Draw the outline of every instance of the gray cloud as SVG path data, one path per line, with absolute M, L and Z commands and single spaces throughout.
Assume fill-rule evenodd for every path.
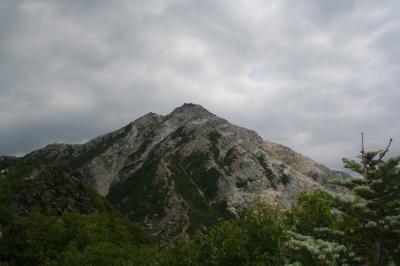
M 400 110 L 399 70 L 400 40 L 400 4 L 396 1 L 325 1 L 321 0 L 295 1 L 210 1 L 159 0 L 137 1 L 118 0 L 110 1 L 97 1 L 4 0 L 0 5 L 0 154 L 21 154 L 51 142 L 80 142 L 118 128 L 149 111 L 165 114 L 185 102 L 200 103 L 211 111 L 239 125 L 254 129 L 267 139 L 284 144 L 333 168 L 341 168 L 341 156 L 353 156 L 359 149 L 359 132 L 366 131 L 370 148 L 381 148 L 389 137 L 395 137 L 392 155 L 400 154 L 400 126 L 396 119 Z

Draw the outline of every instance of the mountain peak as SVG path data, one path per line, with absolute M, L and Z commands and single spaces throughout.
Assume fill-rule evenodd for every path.
M 170 115 L 175 116 L 173 115 L 198 116 L 208 116 L 213 115 L 212 113 L 207 110 L 202 106 L 198 104 L 190 103 L 185 103 L 181 106 L 176 108 L 172 111 Z
M 201 105 L 192 103 L 185 103 L 180 107 L 185 108 L 189 108 L 198 106 L 199 107 L 203 108 Z

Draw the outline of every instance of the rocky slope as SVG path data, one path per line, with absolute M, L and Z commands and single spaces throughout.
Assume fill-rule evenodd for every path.
M 12 175 L 34 175 L 38 170 L 38 165 L 60 162 L 78 171 L 86 182 L 129 217 L 143 224 L 150 233 L 161 240 L 165 240 L 180 234 L 190 234 L 196 230 L 211 225 L 221 218 L 237 217 L 252 200 L 259 198 L 273 204 L 290 204 L 302 191 L 319 188 L 330 178 L 343 177 L 344 173 L 333 171 L 281 145 L 264 140 L 253 131 L 233 125 L 209 112 L 199 105 L 185 104 L 166 116 L 149 113 L 117 131 L 100 137 L 81 145 L 53 144 L 29 154 L 16 162 L 14 167 L 7 170 Z

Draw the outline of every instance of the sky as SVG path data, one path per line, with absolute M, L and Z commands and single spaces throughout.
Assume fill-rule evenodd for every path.
M 389 156 L 400 155 L 400 125 L 398 117 L 400 110 L 400 1 L 352 0 L 291 0 L 200 0 L 106 0 L 0 0 L 0 154 L 21 155 L 50 143 L 81 143 L 94 137 L 117 129 L 149 112 L 167 114 L 177 107 L 190 102 L 200 104 L 213 113 L 235 124 L 255 130 L 264 138 L 287 146 L 333 169 L 341 169 L 341 157 L 353 158 L 360 151 L 360 133 L 365 131 L 367 148 L 372 149 L 384 148 L 389 138 L 395 138 Z

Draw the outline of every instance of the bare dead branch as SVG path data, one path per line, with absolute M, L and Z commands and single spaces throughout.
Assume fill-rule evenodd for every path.
M 393 140 L 394 139 L 390 138 L 389 142 L 385 150 L 384 150 L 379 154 L 379 158 L 377 160 L 378 162 L 382 162 L 383 157 L 386 155 Z

